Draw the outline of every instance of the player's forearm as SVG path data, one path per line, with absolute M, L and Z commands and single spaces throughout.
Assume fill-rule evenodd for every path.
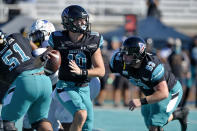
M 96 68 L 88 69 L 88 77 L 103 77 L 105 74 L 105 68 L 99 67 Z
M 169 93 L 168 86 L 166 82 L 167 81 L 162 81 L 154 87 L 155 92 L 151 95 L 146 98 L 148 103 L 152 104 L 153 103 L 158 102 L 168 97 Z
M 37 44 L 36 46 L 31 40 L 30 43 L 30 44 L 32 48 L 32 50 L 34 50 L 38 48 Z
M 155 103 L 160 101 L 168 97 L 169 93 L 165 93 L 161 91 L 157 91 L 151 95 L 146 97 L 146 99 L 149 105 L 150 104 Z

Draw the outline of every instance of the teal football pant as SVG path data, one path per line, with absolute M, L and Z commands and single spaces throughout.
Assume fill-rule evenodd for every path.
M 18 76 L 13 84 L 9 89 L 3 101 L 3 105 L 1 115 L 2 119 L 15 122 L 22 117 L 23 117 L 26 112 L 28 113 L 29 119 L 29 120 L 31 124 L 44 118 L 48 118 L 48 113 L 51 101 L 51 97 L 50 96 L 52 92 L 52 86 L 51 81 L 49 77 L 43 74 L 42 75 L 38 74 L 34 74 L 41 71 L 40 69 L 36 69 L 34 70 L 26 71 L 22 73 Z
M 86 110 L 87 112 L 87 118 L 85 123 L 82 129 L 84 131 L 92 131 L 93 127 L 93 121 L 94 117 L 93 112 L 93 106 L 92 102 L 90 98 L 90 90 L 89 85 L 85 86 L 86 87 L 81 87 L 75 86 L 75 83 L 71 82 L 67 82 L 60 80 L 57 85 L 57 88 L 56 93 L 57 97 L 60 102 L 73 116 L 74 118 L 75 112 L 76 112 L 80 110 Z M 57 91 L 59 90 L 63 90 L 61 92 Z
M 144 105 L 141 108 L 141 112 L 144 118 L 145 123 L 148 129 L 149 127 L 150 126 L 158 126 L 162 127 L 167 123 L 168 119 L 170 116 L 174 111 L 177 107 L 181 100 L 183 92 L 182 89 L 182 87 L 179 81 L 178 80 L 174 87 L 169 93 L 169 97 L 157 103 Z

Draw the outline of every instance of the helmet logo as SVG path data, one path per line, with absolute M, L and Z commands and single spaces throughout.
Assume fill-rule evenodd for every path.
M 87 13 L 83 12 L 82 11 L 82 16 L 87 16 Z
M 48 23 L 48 21 L 46 20 L 41 20 L 45 23 L 44 24 Z
M 69 8 L 67 8 L 64 13 L 66 14 L 64 15 L 67 15 L 69 11 Z
M 140 51 L 139 51 L 141 55 L 144 51 L 145 49 L 145 44 L 141 43 L 139 43 Z

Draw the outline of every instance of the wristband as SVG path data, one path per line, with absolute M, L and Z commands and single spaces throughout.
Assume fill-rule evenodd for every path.
M 149 104 L 148 103 L 146 98 L 142 98 L 140 99 L 141 105 Z
M 81 75 L 84 76 L 88 76 L 88 71 L 89 70 L 85 69 L 80 70 L 82 71 Z

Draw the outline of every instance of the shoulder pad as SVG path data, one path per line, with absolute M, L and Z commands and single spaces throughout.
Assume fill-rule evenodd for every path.
M 121 60 L 122 59 L 121 56 L 121 52 L 118 51 L 120 50 L 116 50 L 113 54 L 113 56 L 117 56 L 115 58 L 115 60 Z
M 163 64 L 159 64 L 154 70 L 152 74 L 151 80 L 154 81 L 156 81 L 160 79 L 164 76 L 165 70 Z
M 99 35 L 99 33 L 97 32 L 92 32 L 91 30 L 90 35 L 100 36 Z
M 62 31 L 56 31 L 52 33 L 55 35 L 53 36 L 63 36 Z
M 152 57 L 153 54 L 149 52 L 145 53 L 148 55 L 151 55 Z
M 113 69 L 114 65 L 114 61 L 120 61 L 121 59 L 121 53 L 119 51 L 115 51 L 112 55 L 110 62 L 110 65 Z
M 24 37 L 19 33 L 13 33 L 7 36 L 10 38 L 13 38 L 16 39 Z

